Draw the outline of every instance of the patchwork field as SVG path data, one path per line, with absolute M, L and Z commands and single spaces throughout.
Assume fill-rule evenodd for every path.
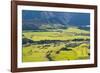
M 23 39 L 22 37 L 23 42 L 22 45 L 23 43 L 22 50 L 22 61 L 25 62 L 31 62 L 48 61 L 52 61 L 69 60 L 80 60 L 89 59 L 90 57 L 90 36 L 89 31 L 84 30 L 76 28 L 68 28 L 66 29 L 51 30 L 45 31 L 23 31 L 23 35 L 22 33 Z

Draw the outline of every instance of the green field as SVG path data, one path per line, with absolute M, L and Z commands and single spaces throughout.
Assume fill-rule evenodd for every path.
M 23 35 L 22 33 L 23 38 L 22 55 L 22 61 L 25 62 L 31 62 L 48 61 L 52 61 L 69 60 L 80 60 L 89 59 L 90 57 L 90 48 L 89 48 L 90 46 L 89 41 L 90 43 L 90 38 L 89 34 L 90 32 L 88 31 L 76 28 L 69 27 L 71 28 L 63 29 L 54 30 L 44 31 L 23 31 Z

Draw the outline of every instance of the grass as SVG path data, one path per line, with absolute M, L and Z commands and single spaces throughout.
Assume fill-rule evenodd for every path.
M 80 34 L 79 34 L 76 36 L 75 37 L 75 33 L 80 33 L 89 34 L 89 32 L 87 31 L 74 28 L 73 29 L 71 28 L 67 28 L 69 29 L 62 31 L 64 32 L 50 32 L 52 31 L 48 32 L 24 32 L 23 35 L 27 38 L 32 39 L 34 41 L 47 40 L 71 40 L 79 38 L 80 39 L 89 39 L 89 36 L 83 36 Z M 74 34 L 73 35 L 73 33 L 74 33 Z
M 22 60 L 24 62 L 32 62 L 51 61 L 66 60 L 72 60 L 89 59 L 90 55 L 89 57 L 90 52 L 89 47 L 90 46 L 89 43 L 85 43 L 90 41 L 85 39 L 89 39 L 91 38 L 87 35 L 84 34 L 89 34 L 89 31 L 82 30 L 77 28 L 69 28 L 67 29 L 66 29 L 60 32 L 55 31 L 55 32 L 48 31 L 47 33 L 47 31 L 43 32 L 32 32 L 34 31 L 28 32 L 30 31 L 26 32 L 28 31 L 23 32 L 23 36 L 24 34 L 23 38 L 27 38 L 32 40 L 35 41 L 39 41 L 39 42 L 43 40 L 51 41 L 53 40 L 57 40 L 66 41 L 64 42 L 59 42 L 53 43 L 55 42 L 50 43 L 46 43 L 40 44 L 28 43 L 31 44 L 27 46 L 23 46 L 22 51 L 22 57 L 23 55 Z M 80 41 L 75 40 L 77 41 L 73 41 L 73 39 L 84 39 Z M 68 39 L 69 41 L 69 42 L 67 41 Z

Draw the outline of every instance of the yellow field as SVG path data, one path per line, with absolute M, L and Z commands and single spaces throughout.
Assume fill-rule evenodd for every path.
M 73 40 L 73 39 L 77 39 L 77 38 L 86 40 L 85 39 L 89 39 L 90 37 L 88 36 L 77 35 L 77 36 L 75 34 L 89 34 L 89 32 L 84 30 L 76 29 L 75 28 L 69 28 L 69 29 L 63 31 L 63 32 L 25 32 L 23 33 L 25 37 L 26 37 L 35 41 L 40 41 L 40 40 Z M 74 33 L 74 34 L 73 33 Z
M 22 50 L 23 62 L 34 62 L 49 61 L 53 61 L 66 60 L 70 60 L 89 59 L 90 55 L 89 43 L 86 43 L 90 41 L 86 39 L 90 39 L 89 35 L 88 37 L 89 31 L 82 30 L 75 28 L 70 28 L 65 30 L 64 30 L 60 32 L 54 31 L 56 32 L 47 31 L 49 32 L 31 32 L 33 31 L 29 32 L 30 31 L 26 32 L 23 32 L 23 36 L 24 34 L 23 38 L 32 39 L 30 40 L 39 42 L 47 40 L 46 41 L 49 43 L 38 44 L 38 43 L 36 44 L 27 42 L 29 43 L 25 44 L 24 43 Z M 56 41 L 54 42 L 49 42 L 51 41 Z M 83 40 L 78 40 L 78 39 L 82 39 Z M 57 41 L 58 39 L 59 41 L 59 42 Z

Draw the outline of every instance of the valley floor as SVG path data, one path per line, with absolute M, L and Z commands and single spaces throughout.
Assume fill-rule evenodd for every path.
M 60 32 L 55 31 L 51 32 L 52 31 L 44 32 L 38 32 L 30 31 L 26 32 L 28 31 L 23 32 L 23 40 L 22 55 L 22 61 L 25 62 L 35 62 L 48 61 L 52 61 L 67 60 L 80 60 L 89 59 L 90 57 L 90 42 L 89 44 L 90 40 L 89 31 L 82 30 L 78 29 L 73 29 L 69 28 L 71 29 L 64 30 Z

